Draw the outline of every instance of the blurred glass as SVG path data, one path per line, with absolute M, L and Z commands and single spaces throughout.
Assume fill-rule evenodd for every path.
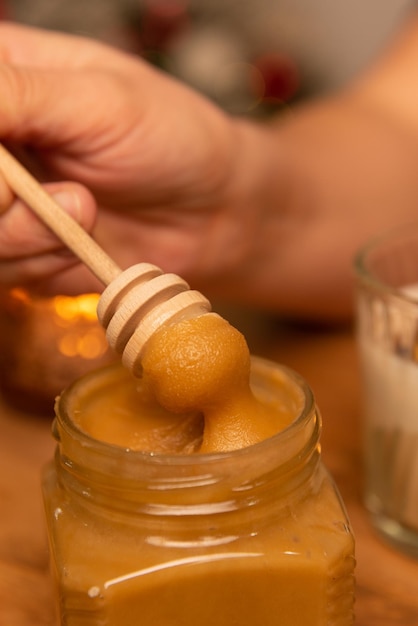
M 395 545 L 413 555 L 418 557 L 418 223 L 390 233 L 370 243 L 359 254 L 356 261 L 357 285 L 357 324 L 364 388 L 364 448 L 365 470 L 365 502 L 376 528 Z

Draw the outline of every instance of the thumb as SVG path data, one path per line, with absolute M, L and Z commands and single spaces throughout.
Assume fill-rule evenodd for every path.
M 8 206 L 3 203 L 3 213 L 0 217 L 0 258 L 6 259 L 43 254 L 47 251 L 62 247 L 56 235 L 51 232 L 31 210 L 25 203 L 15 197 L 8 191 L 1 191 L 8 188 L 0 176 L 0 198 L 9 198 Z M 51 183 L 44 186 L 62 208 L 87 231 L 91 231 L 95 222 L 96 212 L 96 201 L 90 192 L 80 184 L 71 182 L 62 183 Z
M 81 226 L 88 232 L 92 231 L 96 218 L 97 208 L 95 199 L 89 190 L 80 184 L 72 182 L 65 182 L 61 183 L 53 183 L 45 184 L 44 188 L 65 211 Z

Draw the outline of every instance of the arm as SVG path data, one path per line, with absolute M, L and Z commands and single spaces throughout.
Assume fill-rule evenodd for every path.
M 334 96 L 302 106 L 273 124 L 276 144 L 276 163 L 266 187 L 271 190 L 270 211 L 265 211 L 265 234 L 258 239 L 263 245 L 253 257 L 259 259 L 259 267 L 264 269 L 250 285 L 257 293 L 245 292 L 248 298 L 289 314 L 325 318 L 341 318 L 350 315 L 352 308 L 353 257 L 358 248 L 371 236 L 401 223 L 418 222 L 418 82 L 414 79 L 418 65 L 418 18 L 414 18 L 381 59 L 353 84 Z

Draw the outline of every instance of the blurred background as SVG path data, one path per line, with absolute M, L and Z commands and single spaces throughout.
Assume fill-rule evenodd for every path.
M 291 102 L 336 89 L 355 75 L 379 53 L 416 3 L 410 0 L 157 0 L 0 0 L 0 16 L 23 23 L 94 37 L 141 55 L 201 91 L 234 114 L 266 115 Z
M 358 73 L 379 53 L 408 16 L 415 2 L 410 0 L 0 0 L 0 18 L 35 26 L 93 37 L 141 56 L 205 94 L 230 113 L 258 117 L 266 117 L 289 107 L 297 102 L 336 90 Z M 115 358 L 109 352 L 103 331 L 96 319 L 97 294 L 88 294 L 73 299 L 63 296 L 47 299 L 35 299 L 23 290 L 0 291 L 0 391 L 13 402 L 36 411 L 49 412 L 54 397 L 76 377 Z M 251 337 L 256 334 L 253 315 L 246 323 L 242 311 L 236 320 L 233 312 L 222 310 L 221 314 L 242 330 L 251 344 Z

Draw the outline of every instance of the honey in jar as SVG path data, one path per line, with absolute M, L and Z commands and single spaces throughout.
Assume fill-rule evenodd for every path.
M 53 568 L 58 589 L 60 620 L 67 626 L 233 626 L 351 626 L 353 622 L 354 576 L 354 542 L 346 512 L 335 486 L 321 460 L 320 445 L 321 418 L 308 385 L 298 375 L 277 364 L 253 357 L 250 362 L 251 391 L 256 400 L 249 412 L 261 404 L 283 421 L 279 432 L 234 450 L 201 451 L 205 419 L 199 411 L 172 412 L 153 401 L 146 379 L 135 379 L 120 365 L 110 366 L 84 376 L 67 389 L 57 401 L 54 428 L 57 447 L 54 461 L 44 470 L 43 485 Z

